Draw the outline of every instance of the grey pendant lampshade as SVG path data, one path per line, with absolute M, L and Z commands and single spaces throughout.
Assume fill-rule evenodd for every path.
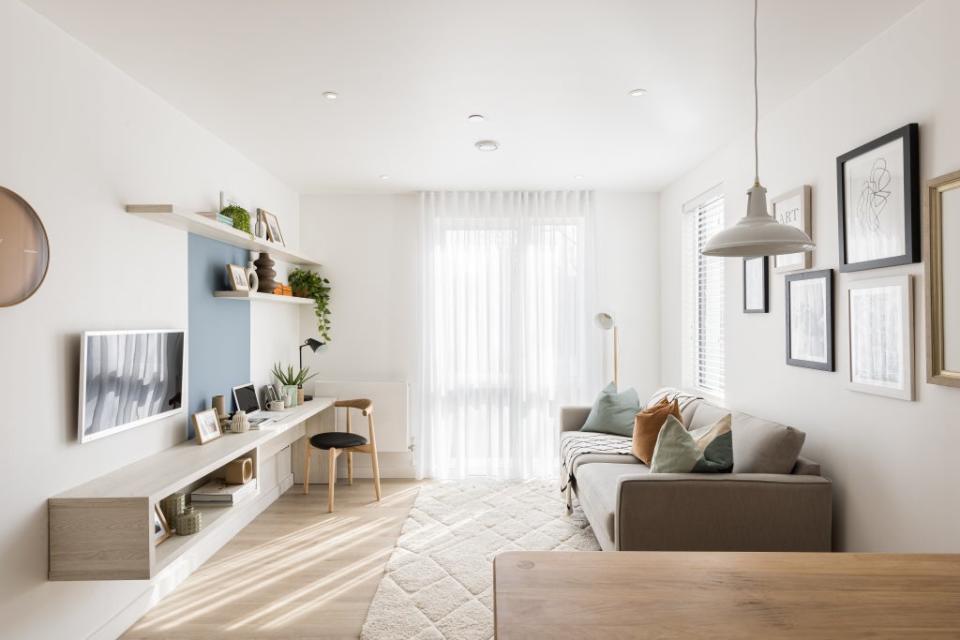
M 766 190 L 759 182 L 759 137 L 757 41 L 758 0 L 755 0 L 753 32 L 754 38 L 754 123 L 755 181 L 748 193 L 747 214 L 733 226 L 717 233 L 709 238 L 701 253 L 708 256 L 727 257 L 752 257 L 798 253 L 814 249 L 815 245 L 803 230 L 776 221 L 767 211 Z

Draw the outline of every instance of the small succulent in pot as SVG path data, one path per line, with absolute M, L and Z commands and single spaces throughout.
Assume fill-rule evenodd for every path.
M 248 211 L 237 205 L 228 205 L 230 206 L 224 207 L 220 213 L 231 218 L 234 229 L 235 228 L 245 232 L 250 233 L 250 215 Z

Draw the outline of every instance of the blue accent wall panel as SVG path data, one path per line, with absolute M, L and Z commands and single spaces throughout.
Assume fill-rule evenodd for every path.
M 216 394 L 226 395 L 228 411 L 232 402 L 230 395 L 231 387 L 250 381 L 250 342 L 251 320 L 249 302 L 214 298 L 213 291 L 226 289 L 226 264 L 246 266 L 249 260 L 248 252 L 230 245 L 193 234 L 188 234 L 188 253 L 189 385 L 187 405 L 191 414 L 210 407 L 211 399 Z M 192 436 L 192 422 L 188 428 Z

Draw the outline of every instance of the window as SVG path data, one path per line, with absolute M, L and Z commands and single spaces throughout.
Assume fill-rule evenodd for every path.
M 684 226 L 684 324 L 686 331 L 684 354 L 684 378 L 687 385 L 699 391 L 722 397 L 724 392 L 724 258 L 702 256 L 701 250 L 712 235 L 724 227 L 724 199 L 719 189 L 714 189 L 686 204 L 683 210 Z

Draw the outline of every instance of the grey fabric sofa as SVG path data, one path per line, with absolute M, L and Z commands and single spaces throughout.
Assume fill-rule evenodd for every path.
M 832 485 L 828 479 L 821 477 L 818 463 L 799 457 L 790 474 L 746 473 L 702 474 L 651 474 L 648 467 L 631 455 L 589 453 L 579 456 L 570 472 L 574 477 L 573 490 L 603 550 L 726 551 L 831 551 Z M 708 425 L 727 413 L 731 413 L 736 466 L 738 425 L 749 425 L 750 429 L 783 427 L 746 414 L 727 410 L 701 399 L 689 400 L 682 412 L 684 427 L 693 429 Z M 568 407 L 561 410 L 561 441 L 580 429 L 590 411 L 590 407 Z

